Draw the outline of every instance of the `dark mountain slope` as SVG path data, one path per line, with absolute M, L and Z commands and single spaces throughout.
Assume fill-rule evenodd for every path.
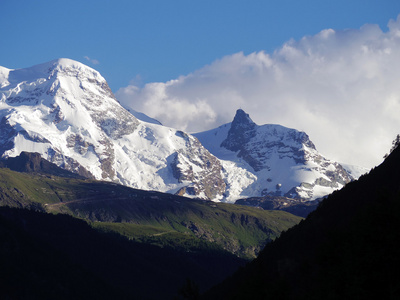
M 201 290 L 222 279 L 243 264 L 243 260 L 221 251 L 209 251 L 194 253 L 187 253 L 166 248 L 165 249 L 140 243 L 135 243 L 115 234 L 101 234 L 83 221 L 64 215 L 54 215 L 23 209 L 0 207 L 0 299 L 170 299 L 177 295 L 187 278 L 193 279 Z
M 255 251 L 286 229 L 299 222 L 299 218 L 284 212 L 262 210 L 253 208 L 193 199 L 167 194 L 138 190 L 112 183 L 87 179 L 65 178 L 47 174 L 36 155 L 27 155 L 21 164 L 15 164 L 16 169 L 22 166 L 23 173 L 0 167 L 0 206 L 10 206 L 27 209 L 0 207 L 0 299 L 9 297 L 17 299 L 121 299 L 171 299 L 189 278 L 203 291 L 218 283 L 246 262 L 221 248 L 243 254 Z M 64 213 L 85 219 L 90 225 L 108 233 L 104 234 L 90 227 L 86 222 L 62 214 Z M 142 243 L 132 242 L 112 232 L 119 232 Z M 148 243 L 162 246 L 156 248 Z M 193 287 L 190 281 L 187 287 Z
M 49 216 L 45 219 L 42 214 L 26 210 L 13 209 L 1 207 L 0 212 L 0 299 L 77 299 L 88 298 L 105 299 L 114 295 L 123 297 L 123 294 L 92 272 L 77 264 L 70 257 L 55 247 L 50 234 L 47 238 L 47 242 L 37 237 L 38 233 L 31 234 L 38 230 L 26 227 L 35 226 L 34 220 L 47 228 L 40 233 L 45 236 L 52 228 L 47 225 L 65 224 L 64 228 L 69 230 L 82 229 L 79 225 L 70 223 L 71 218 Z M 74 236 L 85 236 L 84 231 L 79 231 Z M 65 237 L 65 232 L 59 232 L 59 238 Z M 52 222 L 47 218 L 53 218 Z
M 335 192 L 322 202 L 318 209 L 310 214 L 307 219 L 281 235 L 281 237 L 266 246 L 257 259 L 230 279 L 208 293 L 205 299 L 400 299 L 400 247 L 400 148 L 396 148 L 381 165 L 362 177 L 358 181 L 347 184 L 342 190 Z
M 130 238 L 159 245 L 182 246 L 187 250 L 187 244 L 199 244 L 203 245 L 212 243 L 238 255 L 254 258 L 267 241 L 273 240 L 283 231 L 298 223 L 301 219 L 285 212 L 275 211 L 266 211 L 254 208 L 222 203 L 192 199 L 174 195 L 155 192 L 143 191 L 112 183 L 86 179 L 65 178 L 35 173 L 24 173 L 14 172 L 4 168 L 0 168 L 0 206 L 7 206 L 27 208 L 55 213 L 64 213 L 93 222 L 98 227 L 106 231 L 113 230 L 125 235 Z

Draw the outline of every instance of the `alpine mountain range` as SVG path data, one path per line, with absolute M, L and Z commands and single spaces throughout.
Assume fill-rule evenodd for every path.
M 301 202 L 318 199 L 329 194 L 365 173 L 367 169 L 342 165 L 321 155 L 306 133 L 278 125 L 257 125 L 242 109 L 238 109 L 232 122 L 209 131 L 192 134 L 164 126 L 139 113 L 129 111 L 118 102 L 104 78 L 95 70 L 81 63 L 68 59 L 58 59 L 50 62 L 23 69 L 8 69 L 0 66 L 0 155 L 2 159 L 19 156 L 21 152 L 34 152 L 60 167 L 86 177 L 109 181 L 139 189 L 152 190 L 217 201 L 234 202 L 238 199 L 251 197 L 276 196 L 292 198 Z

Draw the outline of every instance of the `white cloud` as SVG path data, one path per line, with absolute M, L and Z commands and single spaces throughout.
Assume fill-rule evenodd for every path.
M 100 62 L 96 59 L 91 59 L 90 57 L 86 56 L 84 56 L 85 59 L 91 63 L 91 64 L 96 65 L 100 64 Z
M 380 163 L 384 154 L 390 149 L 392 139 L 400 132 L 400 18 L 389 21 L 388 31 L 384 32 L 376 25 L 366 25 L 358 29 L 339 31 L 327 29 L 313 36 L 306 36 L 298 41 L 290 40 L 270 55 L 262 51 L 246 55 L 238 53 L 224 57 L 186 76 L 164 83 L 150 83 L 141 88 L 132 85 L 119 90 L 116 94 L 122 103 L 159 120 L 165 125 L 193 132 L 210 129 L 231 121 L 237 108 L 242 108 L 259 124 L 275 123 L 305 131 L 316 145 L 319 150 L 329 158 L 348 163 L 371 167 Z

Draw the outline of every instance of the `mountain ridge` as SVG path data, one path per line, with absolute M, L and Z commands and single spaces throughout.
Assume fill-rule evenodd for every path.
M 231 179 L 228 170 L 225 175 L 225 179 L 232 190 L 236 190 L 235 194 L 228 195 L 233 202 L 241 198 L 271 196 L 286 197 L 303 201 L 315 200 L 323 197 L 356 178 L 337 162 L 327 159 L 320 154 L 306 133 L 274 124 L 256 125 L 243 110 L 238 109 L 233 122 L 225 124 L 217 128 L 204 132 L 194 134 L 209 151 L 221 160 L 225 170 L 236 167 L 235 172 L 241 175 Z
M 256 125 L 244 111 L 240 109 L 232 122 L 211 131 L 215 136 L 206 133 L 190 134 L 157 124 L 156 120 L 139 115 L 145 122 L 140 120 L 120 105 L 103 77 L 96 70 L 69 59 L 58 59 L 50 62 L 23 69 L 2 69 L 0 79 L 0 156 L 4 158 L 18 156 L 22 151 L 40 153 L 43 158 L 67 170 L 81 175 L 123 184 L 135 188 L 165 192 L 217 201 L 233 202 L 237 199 L 256 196 L 283 196 L 305 201 L 318 199 L 341 187 L 353 178 L 337 163 L 328 160 L 318 153 L 307 134 L 278 125 Z

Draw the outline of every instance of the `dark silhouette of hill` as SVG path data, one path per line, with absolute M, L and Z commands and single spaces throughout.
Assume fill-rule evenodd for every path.
M 221 280 L 240 266 L 244 261 L 224 251 L 210 251 L 186 253 L 181 251 L 132 242 L 117 234 L 104 234 L 93 229 L 85 221 L 61 214 L 55 215 L 24 209 L 0 207 L 0 299 L 172 299 L 186 283 L 188 278 L 201 290 Z
M 204 299 L 400 299 L 400 148 L 395 148 L 381 165 L 372 170 L 368 175 L 363 175 L 359 180 L 349 183 L 341 190 L 335 192 L 321 202 L 317 210 L 311 213 L 306 219 L 284 233 L 272 243 L 268 244 L 256 259 L 223 283 L 204 295 Z

